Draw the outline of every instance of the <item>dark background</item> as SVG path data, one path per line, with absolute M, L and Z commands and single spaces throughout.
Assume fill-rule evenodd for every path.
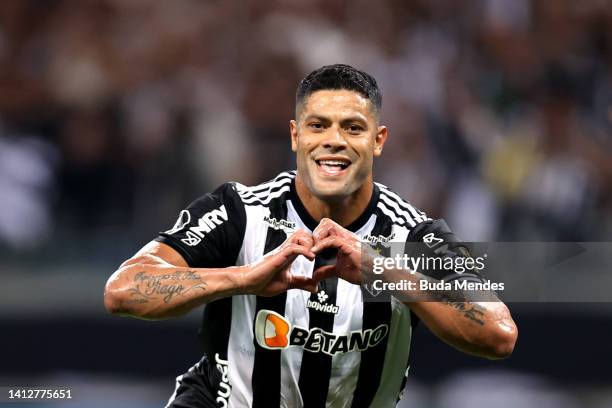
M 434 217 L 443 217 L 462 239 L 472 241 L 608 241 L 612 231 L 612 4 L 608 1 L 532 0 L 416 1 L 242 1 L 10 0 L 0 2 L 0 323 L 0 385 L 61 385 L 73 388 L 79 406 L 158 407 L 173 391 L 173 379 L 196 361 L 200 353 L 196 337 L 199 311 L 176 321 L 150 322 L 106 316 L 102 304 L 103 283 L 119 264 L 156 235 L 172 225 L 180 209 L 196 197 L 231 179 L 246 184 L 262 182 L 295 165 L 289 143 L 288 122 L 293 116 L 295 86 L 305 74 L 322 65 L 339 62 L 351 64 L 376 76 L 384 94 L 383 120 L 390 128 L 390 140 L 375 167 L 376 178 Z M 500 363 L 476 359 L 450 349 L 420 326 L 415 337 L 405 407 L 612 407 L 611 351 L 612 309 L 609 303 L 510 304 L 521 334 L 513 357 Z M 578 270 L 587 279 L 590 271 Z

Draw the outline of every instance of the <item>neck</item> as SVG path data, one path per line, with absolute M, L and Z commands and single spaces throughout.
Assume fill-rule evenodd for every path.
M 303 182 L 298 171 L 295 181 L 296 192 L 301 202 L 312 218 L 318 222 L 323 218 L 329 218 L 341 225 L 345 227 L 357 220 L 366 209 L 370 201 L 373 191 L 373 185 L 371 175 L 368 179 L 359 189 L 349 196 L 340 199 L 328 200 L 321 199 L 313 194 Z

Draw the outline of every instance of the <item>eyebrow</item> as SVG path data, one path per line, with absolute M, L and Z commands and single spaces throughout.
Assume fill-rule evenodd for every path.
M 367 124 L 367 119 L 364 118 L 360 116 L 349 116 L 349 117 L 341 119 L 340 123 L 358 122 L 362 123 Z M 331 118 L 321 115 L 315 114 L 311 114 L 302 119 L 305 121 L 314 120 L 312 119 L 318 120 L 324 122 L 331 122 Z

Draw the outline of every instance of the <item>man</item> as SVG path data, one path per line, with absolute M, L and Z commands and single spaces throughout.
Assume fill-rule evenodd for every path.
M 381 155 L 388 129 L 380 124 L 381 94 L 373 77 L 344 64 L 321 67 L 304 78 L 297 89 L 296 119 L 290 122 L 291 145 L 297 159 L 297 172 L 283 172 L 273 180 L 251 188 L 231 182 L 193 202 L 179 217 L 173 228 L 163 233 L 126 262 L 110 277 L 105 290 L 105 305 L 111 313 L 151 319 L 174 317 L 206 303 L 201 334 L 205 352 L 203 358 L 177 381 L 177 387 L 167 407 L 345 407 L 394 407 L 405 382 L 412 329 L 418 318 L 441 339 L 465 352 L 493 359 L 510 356 L 517 338 L 517 330 L 504 303 L 401 301 L 394 297 L 385 302 L 364 302 L 361 242 L 421 240 L 432 231 L 452 242 L 452 233 L 385 187 L 372 181 L 373 158 Z

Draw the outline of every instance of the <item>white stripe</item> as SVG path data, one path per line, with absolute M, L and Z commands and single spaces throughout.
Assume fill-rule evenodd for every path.
M 257 185 L 246 187 L 248 189 L 257 189 L 271 185 L 282 183 L 291 182 L 295 177 L 296 176 L 287 172 L 282 172 L 284 173 L 281 173 L 276 177 L 274 179 Z
M 392 297 L 392 314 L 388 339 L 383 368 L 380 379 L 380 384 L 370 406 L 375 407 L 395 407 L 397 398 L 399 394 L 402 382 L 407 369 L 412 333 L 410 309 L 398 300 Z
M 228 349 L 228 375 L 231 386 L 231 392 L 227 407 L 246 407 L 252 404 L 252 394 L 251 379 L 253 370 L 255 350 L 252 339 L 255 308 L 255 297 L 251 295 L 240 295 L 232 297 L 232 311 L 231 328 Z M 209 327 L 208 330 L 215 330 Z
M 395 213 L 388 209 L 383 201 L 379 201 L 377 207 L 386 215 L 391 218 L 392 221 L 400 225 L 404 225 L 406 224 L 406 220 L 398 218 L 395 214 Z M 410 224 L 413 228 L 415 226 L 414 222 L 410 219 Z
M 361 359 L 361 352 L 351 352 L 332 356 L 332 363 L 326 404 L 326 408 L 339 408 L 349 407 L 352 403 L 352 396 L 355 391 L 358 379 Z M 363 296 L 360 286 L 351 284 L 339 278 L 336 293 L 336 303 L 339 307 L 339 311 L 334 320 L 333 333 L 346 335 L 352 331 L 361 331 L 363 327 Z M 372 214 L 366 223 L 355 233 L 361 238 L 371 233 L 378 219 L 376 214 Z
M 380 194 L 380 199 L 386 203 L 389 206 L 394 209 L 395 209 L 396 214 L 399 216 L 403 216 L 406 220 L 407 222 L 412 224 L 413 225 L 415 224 L 415 220 L 409 212 L 405 210 L 400 208 L 398 204 L 389 198 L 384 194 Z M 417 223 L 420 220 L 416 220 Z
M 357 384 L 361 359 L 361 352 L 350 352 L 342 354 L 333 355 L 326 403 L 326 407 L 350 407 Z M 333 333 L 336 334 L 346 335 L 352 331 L 361 331 L 363 328 L 363 305 L 362 294 L 360 286 L 351 284 L 339 278 L 336 295 L 337 294 L 336 304 L 340 306 L 338 314 L 334 317 Z
M 291 177 L 290 179 L 285 178 L 279 181 L 275 181 L 256 186 L 250 187 L 245 188 L 240 194 L 251 194 L 256 196 L 265 198 L 270 191 L 276 187 L 279 187 L 285 185 L 289 185 L 292 181 Z
M 280 197 L 284 192 L 290 191 L 290 186 L 288 185 L 279 190 L 271 193 L 267 191 L 265 196 L 255 196 L 253 195 L 249 196 L 241 197 L 245 204 L 252 204 L 258 201 L 260 201 L 267 204 L 273 199 Z
M 411 204 L 407 202 L 394 192 L 385 186 L 380 190 L 396 200 L 400 206 L 406 209 L 412 213 L 415 219 L 419 222 L 425 221 L 429 219 L 425 214 L 416 210 Z
M 256 197 L 243 198 L 243 202 L 246 204 L 252 204 L 258 202 L 256 201 L 261 201 L 261 204 L 266 205 L 270 203 L 270 201 L 279 197 L 286 192 L 290 191 L 290 185 L 288 185 L 269 195 L 264 199 L 260 199 Z

